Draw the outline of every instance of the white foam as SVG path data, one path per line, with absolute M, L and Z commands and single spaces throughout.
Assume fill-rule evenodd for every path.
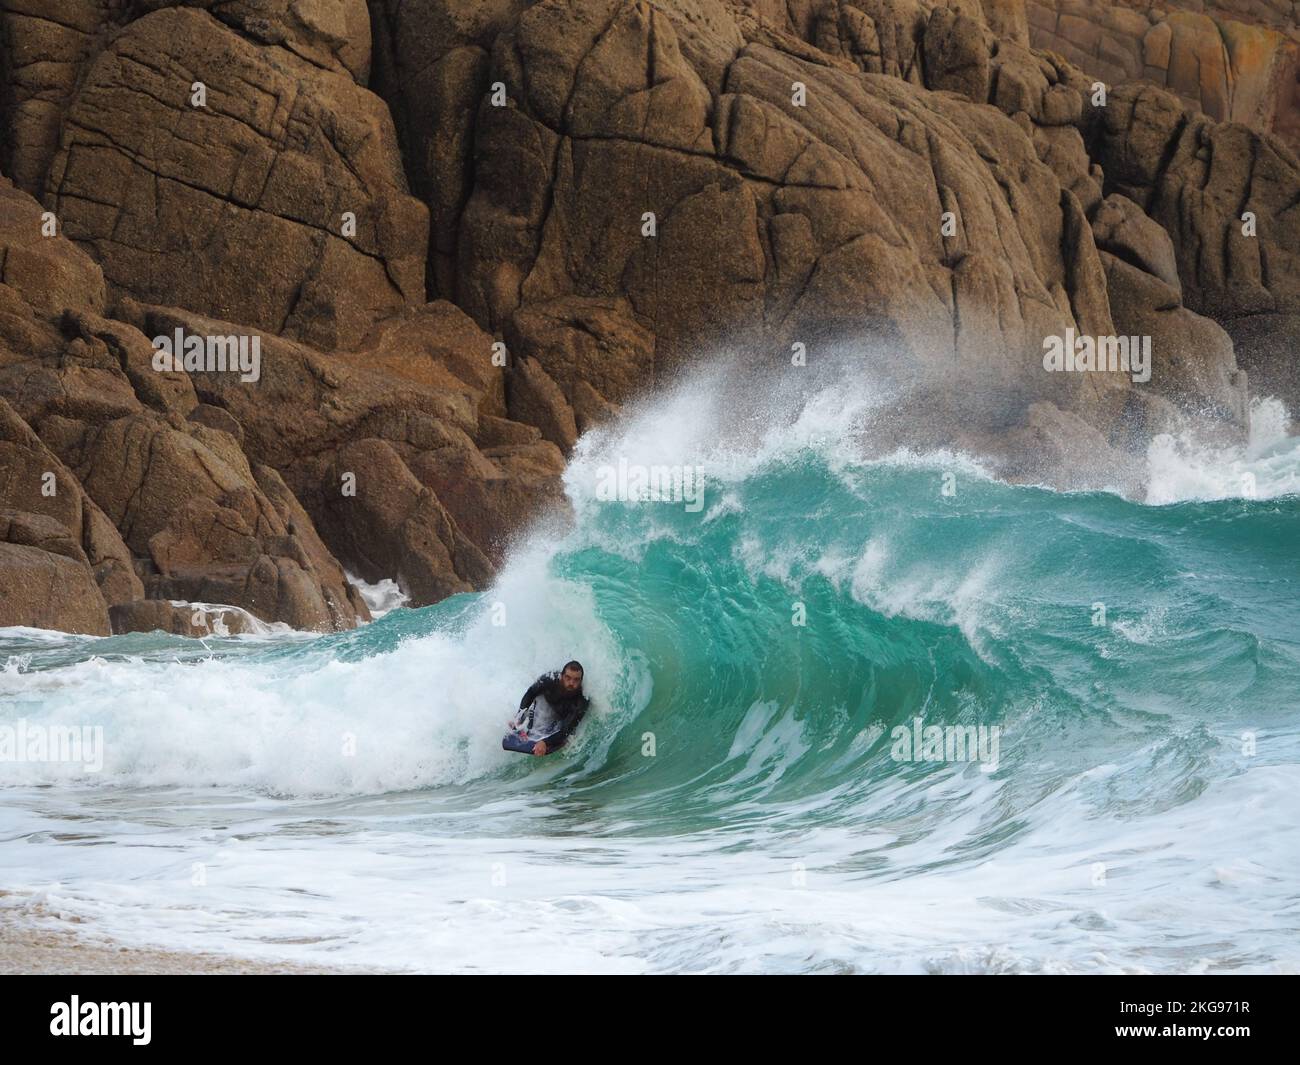
M 955 571 L 925 559 L 894 560 L 885 539 L 877 537 L 866 544 L 852 572 L 850 588 L 853 598 L 886 617 L 902 616 L 911 619 L 958 627 L 972 648 L 984 657 L 986 649 L 981 635 L 986 631 L 998 634 L 988 609 L 993 600 L 991 589 L 996 586 L 1001 564 L 993 554 L 964 570 Z
M 849 389 L 841 382 L 803 391 L 776 387 L 759 402 L 737 402 L 737 389 L 744 390 L 740 367 L 728 361 L 687 376 L 666 392 L 643 401 L 615 422 L 586 433 L 579 441 L 565 473 L 566 492 L 579 513 L 595 502 L 602 469 L 617 466 L 620 460 L 642 467 L 700 468 L 716 496 L 711 501 L 706 494 L 706 509 L 717 504 L 717 493 L 750 477 L 766 465 L 812 451 L 824 457 L 832 469 L 861 464 L 861 449 L 856 444 L 862 426 L 891 399 L 889 394 L 861 378 Z
M 192 601 L 172 600 L 169 605 L 189 610 L 195 620 L 209 630 L 212 637 L 229 638 L 231 633 L 226 622 L 228 616 L 238 618 L 242 625 L 242 631 L 237 636 L 264 638 L 269 637 L 284 637 L 294 635 L 310 638 L 318 634 L 301 632 L 282 622 L 268 622 L 258 618 L 245 609 L 237 606 Z
M 106 639 L 110 637 L 80 635 L 54 630 L 48 630 L 26 626 L 11 626 L 9 627 L 0 627 L 0 640 L 13 640 L 27 643 L 38 642 L 51 645 L 72 644 L 83 640 Z
M 1121 619 L 1113 621 L 1110 627 L 1112 631 L 1118 634 L 1131 643 L 1146 646 L 1157 644 L 1169 634 L 1169 612 L 1167 606 L 1155 606 L 1135 619 Z
M 360 593 L 372 617 L 377 620 L 394 609 L 404 606 L 410 599 L 409 595 L 402 590 L 395 579 L 385 578 L 374 584 L 368 583 L 346 570 L 345 577 Z
M 1157 436 L 1147 447 L 1147 503 L 1156 505 L 1232 498 L 1269 499 L 1300 493 L 1300 437 L 1290 436 L 1290 416 L 1284 405 L 1274 397 L 1252 400 L 1247 444 L 1227 447 L 1208 442 L 1194 429 Z
M 751 807 L 752 820 L 733 819 L 722 833 L 546 834 L 528 823 L 525 805 L 476 812 L 473 835 L 436 830 L 417 809 L 378 803 L 347 807 L 216 798 L 208 808 L 194 793 L 178 793 L 174 807 L 159 812 L 144 795 L 130 808 L 74 796 L 79 828 L 117 846 L 72 846 L 49 839 L 69 828 L 63 809 L 40 813 L 12 803 L 0 810 L 0 831 L 25 842 L 0 851 L 0 874 L 11 893 L 1 904 L 16 917 L 50 925 L 57 914 L 88 931 L 110 931 L 125 943 L 311 963 L 435 971 L 595 971 L 1158 972 L 1295 970 L 1300 956 L 1285 919 L 1297 874 L 1297 829 L 1289 800 L 1299 782 L 1295 765 L 1250 766 L 1184 803 L 1143 818 L 1099 817 L 1087 798 L 1095 771 L 1064 782 L 1023 810 L 1023 824 L 991 853 L 960 854 L 1007 800 L 1004 784 L 976 772 L 874 782 L 872 822 L 781 821 L 779 809 Z M 771 707 L 754 708 L 752 740 L 776 722 Z M 922 822 L 905 811 L 915 802 L 933 814 Z M 527 906 L 526 927 L 514 919 Z
M 759 402 L 748 392 L 743 403 L 737 397 L 744 371 L 737 362 L 724 360 L 681 378 L 673 388 L 633 405 L 621 419 L 586 434 L 578 443 L 565 476 L 566 490 L 580 516 L 595 501 L 600 468 L 624 461 L 642 466 L 699 467 L 707 480 L 706 512 L 713 516 L 731 512 L 730 490 L 769 464 L 814 452 L 832 473 L 845 477 L 872 465 L 942 469 L 987 481 L 996 477 L 986 462 L 961 450 L 900 448 L 880 456 L 868 446 L 873 423 L 905 416 L 908 396 L 871 379 L 868 371 L 818 378 L 809 370 L 808 384 L 790 388 L 787 380 L 770 386 Z M 1149 442 L 1146 457 L 1146 503 L 1157 504 L 1238 497 L 1268 499 L 1300 492 L 1300 437 L 1290 436 L 1290 415 L 1277 398 L 1256 398 L 1251 405 L 1248 442 L 1226 446 L 1212 439 L 1218 427 L 1201 428 L 1193 423 L 1177 434 L 1160 434 Z
M 356 661 L 329 660 L 310 653 L 278 659 L 273 667 L 259 657 L 215 657 L 194 661 L 164 661 L 156 657 L 92 658 L 54 670 L 28 672 L 18 662 L 0 673 L 0 704 L 6 705 L 5 722 L 22 717 L 31 725 L 101 726 L 104 731 L 104 767 L 96 774 L 79 764 L 27 763 L 6 765 L 5 783 L 81 782 L 139 786 L 191 784 L 237 786 L 286 795 L 377 793 L 467 781 L 502 769 L 501 735 L 523 689 L 538 675 L 573 658 L 583 661 L 594 702 L 593 718 L 613 712 L 612 701 L 629 667 L 597 615 L 590 589 L 549 576 L 546 552 L 525 552 L 511 562 L 464 631 L 411 638 L 390 652 Z

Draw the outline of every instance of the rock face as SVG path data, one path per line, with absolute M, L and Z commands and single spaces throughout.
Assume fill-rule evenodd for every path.
M 345 570 L 369 582 L 395 577 L 416 606 L 489 585 L 515 533 L 563 499 L 559 474 L 578 435 L 717 353 L 760 372 L 852 348 L 867 371 L 906 384 L 924 417 L 909 428 L 923 438 L 988 450 L 1011 476 L 1037 477 L 1123 448 L 1185 406 L 1242 427 L 1250 376 L 1300 401 L 1293 354 L 1300 311 L 1300 164 L 1286 144 L 1294 21 L 1287 5 L 1235 0 L 1205 12 L 1048 0 L 352 0 L 0 0 L 0 127 L 0 308 L 0 624 L 44 624 L 83 631 L 198 632 L 194 603 L 225 604 L 259 619 L 313 630 L 345 629 L 369 617 Z M 1044 363 L 1045 343 L 1069 335 L 1150 337 L 1151 381 L 1120 372 L 1051 373 Z M 1111 86 L 1104 107 L 1091 99 L 1096 77 L 1153 80 Z M 236 370 L 220 360 L 241 345 L 258 360 Z M 163 338 L 181 346 L 178 364 L 156 356 Z
M 106 635 L 110 632 L 108 614 L 83 550 L 59 522 L 38 515 L 0 507 L 0 626 L 24 625 L 91 635 Z
M 1133 84 L 1116 90 L 1094 127 L 1093 154 L 1105 168 L 1109 184 L 1149 214 L 1171 237 L 1183 299 L 1190 310 L 1222 320 L 1231 335 L 1243 341 L 1241 362 L 1263 394 L 1278 393 L 1292 404 L 1300 402 L 1293 371 L 1295 342 L 1300 339 L 1300 220 L 1293 209 L 1300 187 L 1300 160 L 1278 140 L 1236 124 L 1219 124 L 1184 111 L 1172 94 Z
M 905 3 L 764 5 L 695 0 L 504 3 L 485 7 L 449 0 L 397 5 L 375 4 L 377 39 L 391 42 L 381 79 L 416 170 L 416 191 L 451 188 L 432 174 L 455 175 L 456 195 L 433 195 L 435 282 L 486 330 L 505 336 L 516 360 L 510 393 L 514 410 L 564 449 L 576 430 L 577 383 L 584 382 L 583 402 L 620 404 L 641 388 L 719 350 L 743 348 L 760 361 L 783 359 L 797 342 L 811 348 L 867 335 L 925 376 L 952 368 L 996 383 L 1007 403 L 962 415 L 1005 421 L 1008 408 L 1043 399 L 1084 413 L 1111 432 L 1128 404 L 1110 387 L 1025 369 L 1041 358 L 1043 337 L 1077 331 L 1110 332 L 1106 275 L 1086 217 L 1102 197 L 1102 172 L 1089 160 L 1081 130 L 1088 82 L 1079 71 L 1031 53 L 1012 5 L 934 7 Z M 448 137 L 417 103 L 432 79 L 445 89 L 459 63 L 472 72 L 456 81 L 456 127 Z M 1216 349 L 1223 381 L 1235 371 L 1229 351 Z M 447 32 L 402 33 L 417 21 Z M 1008 27 L 1012 40 L 998 40 L 992 25 Z
M 417 605 L 486 584 L 513 528 L 558 498 L 559 451 L 532 428 L 507 420 L 505 360 L 494 361 L 493 340 L 450 304 L 424 306 L 428 211 L 409 194 L 387 106 L 364 88 L 370 64 L 369 16 L 361 0 L 240 0 L 191 3 L 68 1 L 50 6 L 5 0 L 4 19 L 4 166 L 49 212 L 8 185 L 0 189 L 0 394 L 5 405 L 0 505 L 13 512 L 5 545 L 7 583 L 10 623 L 45 624 L 95 633 L 149 628 L 192 634 L 190 601 L 232 604 L 259 618 L 305 629 L 347 628 L 369 616 L 342 563 L 364 578 L 398 577 Z M 180 328 L 190 336 L 257 339 L 261 373 L 252 381 L 203 365 L 158 369 L 151 340 Z M 60 614 L 40 606 L 53 574 L 71 587 L 73 569 L 93 591 L 80 609 Z M 385 462 L 343 470 L 348 458 L 377 455 Z M 40 496 L 42 470 L 55 479 L 49 500 Z
M 1031 42 L 1037 47 L 1058 53 L 1090 74 L 1112 85 L 1141 80 L 1169 90 L 1185 104 L 1216 120 L 1240 122 L 1257 130 L 1274 132 L 1293 147 L 1300 147 L 1300 94 L 1297 90 L 1297 66 L 1300 61 L 1300 27 L 1292 3 L 1263 0 L 1216 0 L 1210 3 L 1174 0 L 1158 5 L 1133 0 L 1026 0 Z
M 66 242 L 40 238 L 40 211 L 30 199 L 0 183 L 0 381 L 0 482 L 0 507 L 8 513 L 5 617 L 19 617 L 8 624 L 43 624 L 39 619 L 65 618 L 69 621 L 52 626 L 99 634 L 107 631 L 107 605 L 136 599 L 143 593 L 128 550 L 114 525 L 83 489 L 74 473 L 45 444 L 7 400 L 62 389 L 60 382 L 43 376 L 33 357 L 52 343 L 63 357 L 62 347 L 44 318 L 66 300 L 77 299 L 89 308 L 102 308 L 105 289 L 99 267 Z M 73 363 L 62 377 L 69 391 L 62 398 L 71 405 L 113 403 L 112 394 L 97 396 L 92 371 Z M 77 602 L 64 602 L 63 592 L 49 598 L 41 590 L 57 575 L 77 592 Z
M 212 315 L 333 349 L 357 343 L 377 319 L 409 303 L 422 302 L 427 213 L 407 192 L 389 116 L 382 103 L 343 73 L 322 69 L 281 47 L 259 46 L 230 31 L 209 13 L 181 8 L 159 10 L 129 24 L 88 64 L 63 120 L 61 140 L 47 179 L 46 199 L 69 237 L 91 250 L 112 286 L 147 302 L 195 307 Z
M 200 8 L 211 12 L 219 21 L 260 44 L 277 44 L 314 65 L 346 73 L 364 85 L 370 61 L 370 31 L 364 0 L 17 0 L 15 0 L 0 2 L 0 68 L 3 72 L 4 127 L 8 135 L 0 139 L 0 166 L 18 187 L 38 197 L 42 194 L 51 162 L 59 146 L 62 123 L 85 66 L 122 27 L 152 11 L 169 7 Z
M 488 87 L 491 44 L 530 4 L 530 0 L 479 0 L 475 3 L 432 0 L 370 0 L 374 32 L 374 88 L 391 103 L 413 190 L 430 207 L 431 237 L 429 261 L 430 295 L 454 299 L 459 218 L 473 186 L 472 159 L 476 111 Z
M 264 337 L 258 381 L 209 367 L 158 371 L 150 337 L 227 335 L 244 328 L 179 310 L 122 303 L 116 320 L 102 316 L 105 285 L 96 265 L 64 237 L 40 237 L 41 211 L 24 193 L 0 188 L 0 217 L 7 219 L 0 259 L 0 507 L 11 513 L 4 551 L 9 623 L 44 624 L 99 634 L 155 623 L 166 631 L 187 632 L 182 609 L 138 606 L 139 601 L 225 603 L 298 629 L 346 629 L 369 615 L 326 540 L 361 577 L 397 576 L 419 604 L 487 583 L 509 528 L 557 495 L 561 456 L 521 426 L 523 440 L 506 443 L 487 432 L 484 454 L 474 442 L 480 416 L 506 426 L 503 370 L 492 366 L 492 341 L 451 305 L 432 305 L 386 323 L 364 349 L 345 357 L 321 353 L 275 337 Z M 366 510 L 397 469 L 412 480 L 399 454 L 408 458 L 430 484 L 446 486 L 448 468 L 478 480 L 448 492 L 450 513 L 432 489 L 415 482 L 421 505 L 404 512 Z M 392 457 L 387 468 L 355 470 L 356 494 L 348 495 L 333 474 L 339 449 L 372 440 Z M 47 587 L 55 580 L 87 592 L 72 613 L 52 613 Z M 392 553 L 372 558 L 371 538 L 381 543 L 406 527 L 410 559 L 394 569 Z M 429 526 L 449 545 L 441 552 L 423 543 Z M 450 512 L 460 512 L 484 546 L 459 529 Z M 321 536 L 301 497 L 326 523 Z M 368 535 L 350 535 L 368 519 Z
M 503 442 L 494 424 L 515 425 L 505 420 L 504 372 L 492 365 L 492 340 L 451 304 L 436 303 L 385 323 L 360 351 L 344 356 L 325 354 L 279 338 L 263 337 L 261 379 L 254 390 L 229 373 L 191 373 L 196 392 L 239 426 L 244 454 L 283 476 L 286 498 L 299 500 L 330 549 L 348 569 L 370 582 L 395 577 L 417 607 L 486 584 L 502 555 L 508 531 L 559 498 L 560 451 L 520 424 L 515 442 Z M 149 336 L 224 331 L 225 325 L 173 308 L 140 308 L 141 322 Z
M 110 605 L 135 600 L 142 595 L 141 583 L 134 573 L 131 556 L 112 522 L 86 494 L 71 472 L 45 446 L 7 403 L 0 399 L 0 480 L 6 509 L 10 510 L 14 533 L 26 529 L 23 542 L 26 546 L 58 542 L 73 545 L 56 553 L 85 565 L 95 590 L 87 597 L 91 604 Z M 47 535 L 52 527 L 62 531 L 57 538 Z M 40 539 L 33 541 L 31 528 L 41 533 Z

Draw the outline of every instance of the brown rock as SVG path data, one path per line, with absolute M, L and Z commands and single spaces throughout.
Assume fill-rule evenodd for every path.
M 560 477 L 564 465 L 561 453 L 551 442 L 532 441 L 503 445 L 480 452 L 466 440 L 463 445 L 407 455 L 407 464 L 413 475 L 424 485 L 433 490 L 460 531 L 479 548 L 494 567 L 503 563 L 509 543 L 542 515 L 562 505 L 563 499 Z
M 506 469 L 507 457 L 516 446 L 531 447 L 541 438 L 538 429 L 499 417 L 505 413 L 503 371 L 493 364 L 493 341 L 458 310 L 446 303 L 435 303 L 384 322 L 354 355 L 328 355 L 273 337 L 263 338 L 261 379 L 251 388 L 229 374 L 194 374 L 200 393 L 240 424 L 244 453 L 281 473 L 293 497 L 301 501 L 331 553 L 368 581 L 398 577 L 397 570 L 382 572 L 384 564 L 401 565 L 405 582 L 427 603 L 439 588 L 483 587 L 501 553 L 500 547 L 533 507 L 558 496 L 562 458 L 552 444 L 545 469 Z M 340 452 L 361 439 L 386 444 L 377 452 L 386 464 L 393 455 L 406 468 L 402 484 L 413 478 L 436 497 L 418 508 L 408 491 L 407 510 L 398 516 L 391 501 L 364 507 L 365 520 L 350 518 L 351 497 L 343 495 L 342 473 L 361 475 Z M 151 330 L 224 331 L 226 326 L 175 309 L 147 308 L 143 318 Z M 428 520 L 427 536 L 446 548 L 375 549 L 358 529 L 383 529 L 414 544 L 416 522 Z M 500 459 L 480 454 L 475 439 L 485 448 L 502 448 Z M 458 531 L 448 532 L 448 518 Z
M 372 438 L 349 444 L 338 451 L 326 480 L 341 489 L 325 498 L 325 527 L 333 541 L 347 545 L 343 552 L 357 567 L 359 576 L 370 582 L 392 577 L 409 597 L 411 606 L 425 606 L 457 593 L 469 591 L 486 583 L 492 572 L 491 564 L 446 512 L 434 492 L 419 483 L 390 444 Z M 355 483 L 355 495 L 348 494 L 341 486 Z
M 511 352 L 536 359 L 571 401 L 579 384 L 585 384 L 620 404 L 653 386 L 655 335 L 633 312 L 626 299 L 571 296 L 548 302 L 530 303 L 512 317 L 508 334 Z
M 430 293 L 449 299 L 457 298 L 456 261 L 460 217 L 471 189 L 475 114 L 488 89 L 488 53 L 494 40 L 534 0 L 372 0 L 371 9 L 375 32 L 375 74 L 372 85 L 391 104 L 413 190 L 428 206 L 431 214 Z
M 49 434 L 76 469 L 82 483 L 120 529 L 135 556 L 148 559 L 152 568 L 144 580 L 148 597 L 204 601 L 241 606 L 264 620 L 284 622 L 297 629 L 329 630 L 350 627 L 367 616 L 337 566 L 316 537 L 308 518 L 273 473 L 270 488 L 279 495 L 279 505 L 262 489 L 232 436 L 197 424 L 166 425 L 149 416 L 139 415 L 89 427 L 83 423 L 50 424 Z
M 1150 218 L 1131 200 L 1118 194 L 1112 194 L 1103 201 L 1091 216 L 1092 231 L 1098 247 L 1157 277 L 1170 287 L 1179 303 L 1182 293 L 1173 244 L 1167 232 L 1156 222 Z
M 109 613 L 114 634 L 161 631 L 165 633 L 196 638 L 237 635 L 251 630 L 247 615 L 233 609 L 201 609 L 186 603 L 176 604 L 160 600 L 140 600 L 135 602 L 111 607 Z
M 0 167 L 19 187 L 34 196 L 41 196 L 50 163 L 58 147 L 62 117 L 81 71 L 107 21 L 107 5 L 77 0 L 7 0 L 0 14 L 0 54 L 6 89 L 0 109 L 6 135 L 0 138 Z
M 566 453 L 571 450 L 577 438 L 577 430 L 573 412 L 559 387 L 536 360 L 521 355 L 516 361 L 508 383 L 507 404 L 512 419 L 537 426 L 545 438 L 560 447 Z
M 1068 191 L 1062 193 L 1065 222 L 1064 232 L 1066 271 L 1066 288 L 1075 320 L 1081 332 L 1094 336 L 1109 336 L 1115 333 L 1105 271 L 1098 256 L 1092 230 L 1076 197 Z
M 110 629 L 107 609 L 84 552 L 62 524 L 49 517 L 0 507 L 0 627 L 26 626 L 92 635 L 109 635 Z
M 243 440 L 243 429 L 236 418 L 223 408 L 207 404 L 200 404 L 189 413 L 189 420 L 229 434 L 241 445 Z
M 9 286 L 30 306 L 41 313 L 56 314 L 69 307 L 102 311 L 105 303 L 105 287 L 102 271 L 88 255 L 62 237 L 62 226 L 56 217 L 53 236 L 44 235 L 46 224 L 45 213 L 36 201 L 16 190 L 8 179 L 0 177 L 0 281 Z
M 482 416 L 480 420 L 476 443 L 483 448 L 538 443 L 541 439 L 541 431 L 534 426 L 491 416 Z
M 59 144 L 61 124 L 89 61 L 112 35 L 129 22 L 158 8 L 183 6 L 209 9 L 227 25 L 263 44 L 278 44 L 313 64 L 349 73 L 361 85 L 366 81 L 370 57 L 370 27 L 364 0 L 130 0 L 110 3 L 99 0 L 6 0 L 0 19 L 0 69 L 4 69 L 9 89 L 0 103 L 0 119 L 8 136 L 0 137 L 0 166 L 24 191 L 40 197 Z
M 61 536 L 77 546 L 76 552 L 62 551 L 57 552 L 85 564 L 97 587 L 98 601 L 113 604 L 140 598 L 143 589 L 133 570 L 131 555 L 114 526 L 95 503 L 90 500 L 72 473 L 36 436 L 4 398 L 0 396 L 0 506 L 50 522 L 62 530 Z M 36 546 L 35 541 L 25 540 L 25 546 Z M 39 624 L 34 620 L 23 624 Z
M 184 305 L 328 348 L 355 344 L 377 319 L 423 298 L 427 211 L 407 193 L 390 119 L 382 103 L 346 75 L 319 67 L 280 47 L 255 45 L 202 11 L 171 8 L 154 12 L 128 24 L 90 64 L 66 113 L 62 143 L 51 167 L 47 199 L 70 237 L 92 252 L 111 284 L 147 302 Z M 207 105 L 192 106 L 194 81 L 206 84 Z M 345 213 L 355 214 L 355 236 L 344 233 Z
M 1300 54 L 1300 30 L 1289 2 L 1277 5 L 1281 10 L 1269 12 L 1266 4 L 1248 0 L 1204 4 L 1196 0 L 1176 0 L 1154 7 L 1129 0 L 1027 0 L 1032 45 L 1061 54 L 1089 75 L 1115 84 L 1137 78 L 1177 94 L 1182 104 L 1218 121 L 1242 122 L 1257 131 L 1277 133 L 1293 147 L 1300 146 L 1300 101 L 1297 97 L 1294 76 Z
M 619 407 L 608 400 L 599 392 L 584 380 L 578 380 L 573 387 L 573 405 L 576 425 L 580 435 L 595 427 L 615 419 L 619 412 Z
M 389 319 L 379 326 L 348 362 L 383 373 L 387 379 L 397 382 L 410 382 L 421 387 L 463 395 L 482 414 L 504 415 L 505 409 L 505 359 L 493 338 L 482 331 L 463 311 L 447 301 L 436 301 Z
M 1194 409 L 1212 411 L 1242 427 L 1247 421 L 1246 375 L 1238 369 L 1231 338 L 1217 323 L 1178 305 L 1169 306 L 1167 299 L 1173 290 L 1161 280 L 1107 253 L 1102 253 L 1118 335 L 1152 338 L 1151 390 L 1163 396 L 1182 401 Z
M 990 50 L 985 37 L 985 28 L 981 22 L 950 8 L 935 8 L 925 29 L 924 46 L 926 85 L 933 89 L 957 92 L 976 103 L 985 103 L 989 97 L 992 73 Z
M 1300 187 L 1300 160 L 1276 139 L 1235 124 L 1218 124 L 1185 114 L 1174 97 L 1158 90 L 1133 86 L 1115 90 L 1096 138 L 1095 152 L 1118 191 L 1150 213 L 1172 237 L 1185 302 L 1192 310 L 1230 320 L 1259 313 L 1300 311 L 1300 218 L 1290 208 Z M 1255 219 L 1255 236 L 1247 235 L 1242 216 L 1248 211 Z

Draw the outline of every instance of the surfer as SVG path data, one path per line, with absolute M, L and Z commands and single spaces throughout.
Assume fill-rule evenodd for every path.
M 529 687 L 520 701 L 520 714 L 508 724 L 510 731 L 503 740 L 503 749 L 532 754 L 540 756 L 557 750 L 564 745 L 587 711 L 590 702 L 582 692 L 583 668 L 577 661 L 569 661 L 561 671 L 545 674 Z

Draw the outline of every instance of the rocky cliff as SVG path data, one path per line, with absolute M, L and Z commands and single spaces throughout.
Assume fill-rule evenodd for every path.
M 850 345 L 905 375 L 919 396 L 917 433 L 1000 455 L 1010 476 L 1069 461 L 1080 448 L 1113 455 L 1189 407 L 1239 428 L 1246 414 L 1246 375 L 1300 398 L 1289 341 L 1300 313 L 1300 168 L 1283 123 L 1236 74 L 1219 111 L 1178 74 L 1149 85 L 1146 43 L 1162 22 L 1125 6 L 1107 19 L 1142 32 L 1143 68 L 1133 73 L 1070 7 L 1008 0 L 371 0 L 0 0 L 0 130 L 0 621 L 98 633 L 144 627 L 186 629 L 190 603 L 224 603 L 303 629 L 346 629 L 369 615 L 348 577 L 396 578 L 417 605 L 488 584 L 515 530 L 559 501 L 563 458 L 581 432 L 720 351 L 761 370 Z M 1151 337 L 1151 381 L 1119 373 L 1045 373 L 1043 338 L 1067 333 Z M 155 337 L 251 344 L 260 358 L 254 375 L 199 358 L 160 364 Z M 1098 99 L 1093 68 L 1102 58 L 1124 74 Z
M 1139 79 L 1169 89 L 1187 105 L 1216 120 L 1237 122 L 1276 134 L 1294 148 L 1300 144 L 1300 90 L 1297 85 L 1300 55 L 1300 21 L 1291 0 L 1089 0 L 1026 0 L 1032 44 L 1059 53 L 1089 74 L 1115 84 Z

